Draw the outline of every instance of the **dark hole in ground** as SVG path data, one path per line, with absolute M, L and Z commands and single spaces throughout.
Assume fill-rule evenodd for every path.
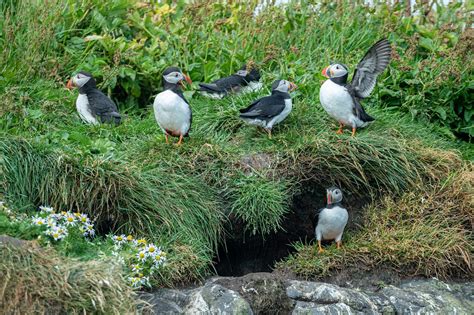
M 233 219 L 232 238 L 228 238 L 225 245 L 220 246 L 214 266 L 218 275 L 223 276 L 242 276 L 249 273 L 260 272 L 272 272 L 276 262 L 280 261 L 295 251 L 292 244 L 298 241 L 308 243 L 314 240 L 314 229 L 312 221 L 314 212 L 325 205 L 325 190 L 320 187 L 306 186 L 304 192 L 298 195 L 294 196 L 291 208 L 282 225 L 283 229 L 266 236 L 243 234 L 244 227 L 243 223 Z M 356 198 L 345 192 L 343 205 L 349 210 L 349 221 L 346 230 L 356 230 L 362 219 L 362 207 L 367 203 L 367 199 Z

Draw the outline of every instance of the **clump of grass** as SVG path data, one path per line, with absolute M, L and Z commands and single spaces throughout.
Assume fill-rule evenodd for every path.
M 82 262 L 58 256 L 53 250 L 34 247 L 30 242 L 23 242 L 15 245 L 0 244 L 0 280 L 2 284 L 0 291 L 0 298 L 3 302 L 0 309 L 1 314 L 20 313 L 40 313 L 57 314 L 70 313 L 74 314 L 85 313 L 102 313 L 119 314 L 136 312 L 138 302 L 132 290 L 121 276 L 120 267 L 109 261 L 96 261 Z
M 45 202 L 57 209 L 71 211 L 80 211 L 86 213 L 95 220 L 96 226 L 103 231 L 117 230 L 138 235 L 145 235 L 166 245 L 177 244 L 190 246 L 202 258 L 211 262 L 213 252 L 217 247 L 222 231 L 223 219 L 215 191 L 197 178 L 178 169 L 151 166 L 145 170 L 130 164 L 122 164 L 116 161 L 86 159 L 79 162 L 67 156 L 42 150 L 23 141 L 9 139 L 0 142 L 0 149 L 4 158 L 0 164 L 6 199 L 15 201 L 17 208 L 25 210 L 33 208 Z M 195 268 L 188 278 L 202 275 L 207 271 L 206 264 L 192 263 Z
M 387 196 L 367 207 L 365 221 L 360 231 L 345 234 L 344 240 L 345 245 L 341 251 L 331 247 L 324 254 L 319 254 L 316 246 L 296 244 L 297 253 L 278 266 L 281 268 L 288 268 L 300 276 L 307 278 L 320 278 L 342 268 L 357 268 L 363 266 L 369 270 L 381 265 L 387 266 L 402 275 L 448 278 L 453 276 L 472 278 L 473 272 L 474 245 L 473 230 L 474 206 L 472 188 L 474 181 L 474 171 L 471 164 L 454 175 L 431 186 L 420 186 L 413 188 L 398 199 L 391 196 Z
M 245 228 L 253 234 L 259 233 L 265 235 L 271 232 L 276 232 L 280 227 L 285 215 L 289 210 L 289 196 L 288 185 L 283 181 L 273 181 L 253 173 L 252 175 L 239 177 L 234 181 L 232 186 L 228 191 L 229 197 L 231 201 L 230 213 L 240 219 L 245 223 Z

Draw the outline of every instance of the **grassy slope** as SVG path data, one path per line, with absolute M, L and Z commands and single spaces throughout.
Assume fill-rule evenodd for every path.
M 319 105 L 318 92 L 323 79 L 318 73 L 330 58 L 343 60 L 352 67 L 360 59 L 364 52 L 382 32 L 389 32 L 394 26 L 387 22 L 371 20 L 362 26 L 345 11 L 342 25 L 335 25 L 332 32 L 321 32 L 330 21 L 331 16 L 314 19 L 307 13 L 291 17 L 299 25 L 277 32 L 273 31 L 275 24 L 263 21 L 261 33 L 245 36 L 244 26 L 238 33 L 225 32 L 213 34 L 206 43 L 206 56 L 202 55 L 198 39 L 194 38 L 183 47 L 175 41 L 173 53 L 188 51 L 181 56 L 161 56 L 166 60 L 182 60 L 183 69 L 194 67 L 192 77 L 209 79 L 226 72 L 218 67 L 219 62 L 226 65 L 227 73 L 244 59 L 269 60 L 263 67 L 263 79 L 266 89 L 260 93 L 216 101 L 194 95 L 190 100 L 193 111 L 193 125 L 191 136 L 181 148 L 166 145 L 149 107 L 140 111 L 128 110 L 124 123 L 116 129 L 108 126 L 92 127 L 83 125 L 75 114 L 74 103 L 76 94 L 67 92 L 55 77 L 30 83 L 19 82 L 14 89 L 2 90 L 4 103 L 11 113 L 2 117 L 0 150 L 3 154 L 5 196 L 25 210 L 44 203 L 63 208 L 88 212 L 101 224 L 115 223 L 114 228 L 146 234 L 155 238 L 170 249 L 171 273 L 163 275 L 163 280 L 174 283 L 195 278 L 205 273 L 218 242 L 224 239 L 224 225 L 232 213 L 244 220 L 246 229 L 251 232 L 266 234 L 278 229 L 293 195 L 307 181 L 315 182 L 321 190 L 328 185 L 337 184 L 356 195 L 371 194 L 375 196 L 387 193 L 397 196 L 424 180 L 426 188 L 460 166 L 459 148 L 464 156 L 472 156 L 472 147 L 452 141 L 444 128 L 414 121 L 397 110 L 387 109 L 378 89 L 365 103 L 366 110 L 376 118 L 376 122 L 353 138 L 347 133 L 341 136 L 335 135 L 336 123 L 328 118 Z M 275 128 L 272 141 L 254 128 L 243 125 L 237 116 L 238 111 L 257 97 L 268 93 L 268 87 L 274 78 L 288 78 L 301 87 L 294 97 L 294 110 L 285 122 Z M 245 161 L 254 156 L 263 156 L 264 166 L 249 167 Z M 270 12 L 277 22 L 286 19 L 283 14 Z M 396 75 L 398 62 L 394 62 L 388 74 Z M 214 72 L 199 73 L 206 63 Z M 243 51 L 238 50 L 246 36 L 249 40 Z M 381 86 L 392 77 L 382 75 Z M 360 239 L 354 237 L 349 240 L 356 247 Z M 219 52 L 220 42 L 225 42 L 227 46 Z M 463 252 L 472 253 L 472 248 L 463 247 Z

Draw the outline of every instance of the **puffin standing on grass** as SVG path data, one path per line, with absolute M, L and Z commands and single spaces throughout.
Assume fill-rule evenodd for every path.
M 168 136 L 180 137 L 177 145 L 181 145 L 184 136 L 188 136 L 192 121 L 192 114 L 191 109 L 181 90 L 181 86 L 183 86 L 183 80 L 186 80 L 190 84 L 192 83 L 191 79 L 186 75 L 177 67 L 168 67 L 163 74 L 163 83 L 164 91 L 158 94 L 155 99 L 153 104 L 155 119 L 165 135 L 166 143 L 169 143 Z
M 319 253 L 323 252 L 321 245 L 321 240 L 335 240 L 338 248 L 340 248 L 342 244 L 342 236 L 346 225 L 348 221 L 348 211 L 340 205 L 343 197 L 342 192 L 339 188 L 335 187 L 327 188 L 327 206 L 317 211 L 317 212 L 314 218 L 315 231 L 315 235 L 318 242 Z
M 365 112 L 359 100 L 368 97 L 374 88 L 376 83 L 377 76 L 384 71 L 390 61 L 391 53 L 391 47 L 388 40 L 382 39 L 372 46 L 357 66 L 352 79 L 352 83 L 347 83 L 348 75 L 348 70 L 347 66 L 338 63 L 334 63 L 322 70 L 322 75 L 328 78 L 321 87 L 320 92 L 320 100 L 321 104 L 327 113 L 339 122 L 340 127 L 337 133 L 342 134 L 344 125 L 352 127 L 352 136 L 354 136 L 357 128 L 364 127 L 374 119 Z
M 73 76 L 67 83 L 67 88 L 72 89 L 76 86 L 79 90 L 79 95 L 76 101 L 76 107 L 80 117 L 85 123 L 90 124 L 109 123 L 120 124 L 121 120 L 121 116 L 118 111 L 117 107 L 114 102 L 96 87 L 96 82 L 91 74 L 83 71 L 81 71 Z
M 240 118 L 249 124 L 261 127 L 267 132 L 270 139 L 272 135 L 271 132 L 274 125 L 279 123 L 285 119 L 290 113 L 292 109 L 292 100 L 289 93 L 297 88 L 295 84 L 286 80 L 276 80 L 272 85 L 272 94 L 254 101 L 251 105 L 244 109 L 240 109 Z
M 210 83 L 199 83 L 200 88 L 199 91 L 202 95 L 212 98 L 219 99 L 230 93 L 245 93 L 260 90 L 263 84 L 259 81 L 261 76 L 258 70 L 255 66 L 251 67 L 244 66 L 240 70 L 230 76 L 219 79 Z

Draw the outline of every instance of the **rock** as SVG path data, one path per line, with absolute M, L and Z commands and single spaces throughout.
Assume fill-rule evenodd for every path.
M 315 303 L 317 305 L 337 305 L 334 307 L 327 307 L 326 311 L 331 314 L 355 314 L 359 312 L 366 314 L 376 314 L 378 310 L 377 305 L 373 302 L 367 294 L 354 290 L 342 288 L 332 284 L 303 281 L 290 281 L 290 285 L 286 289 L 287 295 L 291 298 L 298 301 L 311 302 Z M 308 308 L 310 304 L 300 304 L 300 311 Z
M 467 314 L 474 309 L 473 285 L 464 285 L 454 284 L 450 285 L 433 278 L 432 280 L 419 280 L 406 283 L 402 285 L 398 288 L 393 286 L 388 286 L 380 292 L 389 300 L 396 312 L 401 314 L 410 313 L 426 314 L 427 313 L 460 314 Z M 470 290 L 472 294 L 466 295 L 465 290 Z
M 223 287 L 220 285 L 207 282 L 204 286 L 190 290 L 181 290 L 160 289 L 150 294 L 142 294 L 140 297 L 151 305 L 151 312 L 155 314 L 253 314 L 252 310 L 248 302 L 244 299 L 236 292 Z
M 235 278 L 229 277 L 217 277 L 209 280 L 202 286 L 194 289 L 178 290 L 162 289 L 150 294 L 140 296 L 153 305 L 154 314 L 306 314 L 471 314 L 474 309 L 474 283 L 447 284 L 436 279 L 424 280 L 413 280 L 397 286 L 390 285 L 376 291 L 344 288 L 328 283 L 291 280 L 281 279 L 270 273 L 258 273 Z

